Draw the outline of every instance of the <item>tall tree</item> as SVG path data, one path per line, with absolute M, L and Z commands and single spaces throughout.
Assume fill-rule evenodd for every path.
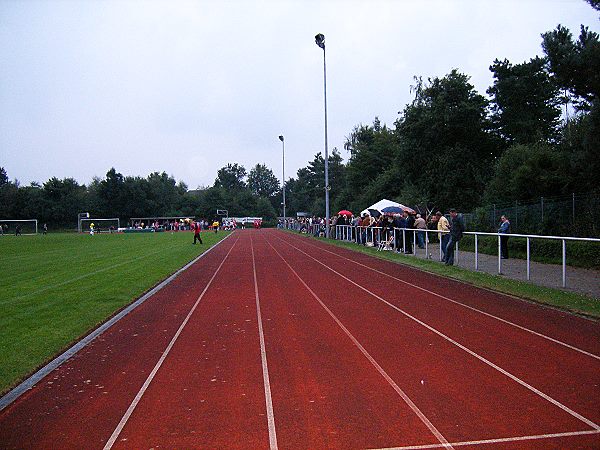
M 66 178 L 62 180 L 54 177 L 43 184 L 43 197 L 46 204 L 46 219 L 56 225 L 66 226 L 75 224 L 77 221 L 77 213 L 82 211 L 85 206 L 85 201 L 86 189 L 85 185 L 79 185 L 77 181 L 72 178 Z
M 8 183 L 9 181 L 9 179 L 6 170 L 5 171 L 4 167 L 0 167 L 0 187 Z
M 524 144 L 538 142 L 549 142 L 555 140 L 558 134 L 559 121 L 561 113 L 559 104 L 558 89 L 546 69 L 546 61 L 542 58 L 536 57 L 525 63 L 513 65 L 507 60 L 500 61 L 496 59 L 490 69 L 494 76 L 494 84 L 486 91 L 492 98 L 492 119 L 501 136 L 509 145 L 516 143 Z
M 372 126 L 358 125 L 346 139 L 344 148 L 351 153 L 346 169 L 347 186 L 340 199 L 344 204 L 338 205 L 343 208 L 361 209 L 385 196 L 390 196 L 389 192 L 377 192 L 369 188 L 377 183 L 382 188 L 388 183 L 381 183 L 381 177 L 393 167 L 393 163 L 398 152 L 398 145 L 397 138 L 392 131 L 380 122 L 376 117 Z M 400 187 L 396 185 L 395 195 Z
M 245 179 L 247 175 L 246 170 L 244 167 L 236 163 L 232 164 L 230 163 L 218 170 L 217 177 L 214 183 L 214 187 L 218 187 L 230 190 L 243 190 L 246 186 Z
M 251 169 L 248 175 L 248 187 L 255 196 L 271 199 L 280 191 L 280 185 L 279 181 L 271 169 L 270 169 L 264 164 L 256 164 L 256 166 Z
M 447 208 L 453 206 L 464 209 L 470 209 L 479 204 L 493 158 L 499 152 L 499 148 L 490 131 L 492 126 L 486 116 L 487 100 L 476 92 L 468 76 L 454 70 L 443 78 L 433 78 L 426 84 L 419 79 L 414 90 L 415 98 L 411 104 L 406 106 L 396 125 L 396 132 L 400 144 L 394 170 L 400 170 L 402 178 L 395 181 L 402 188 L 413 185 L 418 192 L 426 192 L 439 207 Z
M 575 42 L 569 29 L 560 24 L 555 30 L 543 34 L 542 47 L 547 56 L 549 64 L 549 69 L 553 74 L 558 85 L 567 90 L 576 97 L 575 104 L 578 109 L 589 110 L 593 102 L 598 100 L 600 92 L 600 48 L 599 35 L 582 25 L 579 38 Z

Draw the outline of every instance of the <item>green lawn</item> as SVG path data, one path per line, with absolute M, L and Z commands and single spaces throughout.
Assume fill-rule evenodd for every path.
M 360 252 L 369 254 L 376 257 L 411 266 L 446 277 L 456 279 L 477 286 L 552 306 L 593 317 L 600 318 L 600 300 L 580 294 L 535 285 L 529 282 L 510 279 L 503 277 L 469 270 L 454 266 L 446 266 L 438 262 L 416 258 L 412 256 L 399 254 L 392 252 L 381 252 L 372 247 L 366 247 L 349 242 L 329 240 L 328 243 Z M 306 235 L 302 235 L 312 239 L 325 240 L 322 238 L 316 238 Z
M 4 392 L 119 310 L 226 236 L 224 232 L 202 234 L 204 245 L 192 245 L 193 236 L 192 232 L 166 233 L 80 235 L 64 233 L 22 237 L 6 236 L 0 238 L 1 271 L 0 284 L 0 392 Z

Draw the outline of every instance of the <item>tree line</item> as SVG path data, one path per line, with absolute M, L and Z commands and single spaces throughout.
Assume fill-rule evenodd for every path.
M 495 203 L 526 202 L 545 196 L 552 197 L 578 192 L 598 192 L 596 177 L 600 170 L 600 43 L 598 35 L 582 25 L 577 38 L 567 28 L 560 26 L 541 35 L 543 55 L 518 63 L 496 58 L 489 68 L 493 75 L 493 82 L 484 95 L 477 92 L 467 75 L 455 69 L 443 77 L 415 77 L 411 89 L 414 99 L 403 108 L 393 126 L 382 124 L 376 116 L 371 125 L 359 124 L 350 131 L 343 148 L 347 155 L 346 163 L 339 149 L 334 148 L 328 158 L 332 215 L 340 209 L 360 210 L 384 197 L 424 209 L 446 209 L 454 207 L 465 212 Z M 242 165 L 229 164 L 219 170 L 212 186 L 192 190 L 165 173 L 152 173 L 146 177 L 124 176 L 112 168 L 103 179 L 96 178 L 88 185 L 80 185 L 73 178 L 53 179 L 23 187 L 0 167 L 0 218 L 34 218 L 58 226 L 73 226 L 78 212 L 89 211 L 96 217 L 192 216 L 209 218 L 214 216 L 216 209 L 227 209 L 231 216 L 259 215 L 271 220 L 282 214 L 282 186 L 271 169 L 259 163 L 248 172 Z M 302 211 L 321 216 L 325 214 L 324 156 L 318 152 L 309 163 L 286 181 L 287 215 Z M 596 11 L 600 10 L 600 1 L 586 0 Z

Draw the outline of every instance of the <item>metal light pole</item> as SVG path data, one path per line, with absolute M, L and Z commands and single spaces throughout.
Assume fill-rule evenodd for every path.
M 283 154 L 282 163 L 282 181 L 283 201 L 283 225 L 285 229 L 286 227 L 286 209 L 285 186 L 285 147 L 284 136 L 280 134 L 279 139 L 282 143 L 282 156 Z
M 328 157 L 327 124 L 327 107 L 326 84 L 326 69 L 325 46 L 325 38 L 323 34 L 317 34 L 315 37 L 315 41 L 318 46 L 323 49 L 324 73 L 324 107 L 325 141 L 325 153 L 324 158 L 325 180 L 326 226 L 326 237 L 330 238 L 330 218 L 329 195 L 330 188 L 328 170 Z

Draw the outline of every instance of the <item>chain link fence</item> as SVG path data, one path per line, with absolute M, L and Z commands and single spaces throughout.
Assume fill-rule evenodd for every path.
M 588 237 L 600 237 L 600 191 L 591 192 L 552 197 L 541 197 L 534 202 L 524 203 L 516 201 L 511 204 L 494 204 L 476 209 L 471 213 L 464 214 L 468 230 L 487 231 L 496 231 L 499 225 L 501 215 L 505 215 L 510 220 L 512 233 L 539 234 L 561 236 Z

